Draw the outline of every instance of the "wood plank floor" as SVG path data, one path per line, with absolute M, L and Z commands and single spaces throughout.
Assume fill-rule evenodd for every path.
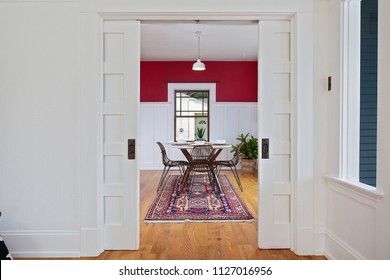
M 125 260 L 129 259 L 144 260 L 239 260 L 265 259 L 270 260 L 321 259 L 326 259 L 322 256 L 298 256 L 290 250 L 261 250 L 257 248 L 257 197 L 258 193 L 257 176 L 252 174 L 239 174 L 244 188 L 244 192 L 240 191 L 231 172 L 226 172 L 229 178 L 255 218 L 256 222 L 232 223 L 144 223 L 143 220 L 152 202 L 156 195 L 156 188 L 162 171 L 141 171 L 141 189 L 140 196 L 141 200 L 140 217 L 141 222 L 140 229 L 140 249 L 137 251 L 105 251 L 96 258 L 81 258 L 85 259 L 112 260 Z

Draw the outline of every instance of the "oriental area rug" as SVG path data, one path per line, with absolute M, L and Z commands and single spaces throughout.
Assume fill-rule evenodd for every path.
M 218 176 L 222 191 L 221 193 L 212 191 L 207 175 L 196 175 L 192 182 L 192 188 L 181 194 L 180 189 L 181 175 L 169 175 L 165 181 L 163 186 L 150 207 L 145 218 L 145 222 L 253 222 L 254 218 L 243 201 L 234 188 L 226 175 Z

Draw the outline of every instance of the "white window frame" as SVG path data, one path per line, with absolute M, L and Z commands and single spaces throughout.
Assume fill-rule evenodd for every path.
M 342 49 L 341 90 L 341 110 L 342 114 L 341 119 L 341 137 L 340 178 L 359 182 L 359 169 L 360 147 L 360 36 L 360 12 L 361 0 L 344 0 L 342 4 Z
M 213 108 L 216 103 L 216 83 L 199 83 L 193 82 L 195 83 L 168 83 L 168 100 L 169 112 L 173 113 L 175 109 L 174 106 L 174 92 L 178 90 L 200 90 L 209 91 L 209 127 L 210 131 L 214 131 L 215 115 Z M 170 119 L 168 128 L 170 132 L 174 133 L 174 117 L 170 118 Z
M 372 186 L 363 183 L 359 180 L 360 136 L 360 48 L 361 0 L 342 0 L 341 22 L 342 26 L 341 39 L 341 87 L 340 102 L 341 110 L 340 140 L 339 177 L 325 176 L 327 180 L 335 183 L 338 188 L 348 190 L 356 194 L 373 199 L 375 201 L 380 200 L 384 194 L 381 190 Z

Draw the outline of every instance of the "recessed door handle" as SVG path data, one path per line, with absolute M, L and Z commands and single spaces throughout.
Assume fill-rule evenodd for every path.
M 135 139 L 128 139 L 128 159 L 130 160 L 134 160 L 135 158 Z
M 269 139 L 264 139 L 266 138 L 262 139 L 262 159 L 269 159 Z

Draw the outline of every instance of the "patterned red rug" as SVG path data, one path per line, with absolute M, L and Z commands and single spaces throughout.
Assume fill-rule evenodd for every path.
M 163 187 L 154 200 L 145 218 L 145 222 L 241 222 L 245 221 L 253 222 L 254 219 L 247 207 L 234 188 L 225 174 L 218 177 L 222 189 L 222 193 L 216 193 L 212 191 L 207 175 L 196 175 L 191 191 L 181 194 L 179 188 L 181 176 L 177 175 L 170 175 L 165 182 Z

